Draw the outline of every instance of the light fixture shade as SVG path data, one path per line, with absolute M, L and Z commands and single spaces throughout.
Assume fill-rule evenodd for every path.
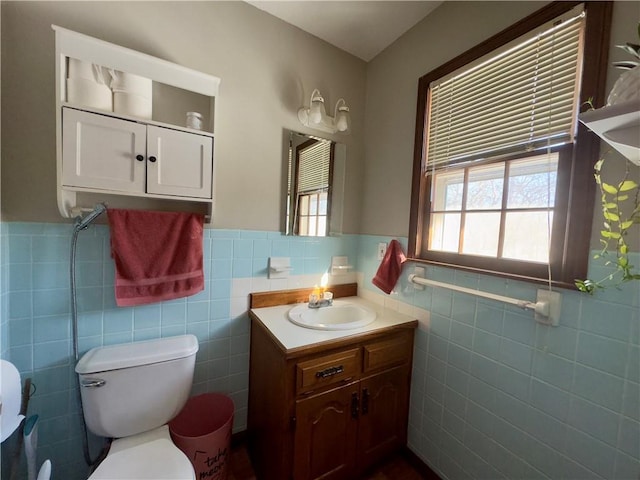
M 333 117 L 327 115 L 325 108 L 325 101 L 318 89 L 314 89 L 310 99 L 309 108 L 302 107 L 298 111 L 298 118 L 303 125 L 329 133 L 334 134 L 338 132 L 348 134 L 350 127 L 350 115 L 348 106 L 343 98 L 339 99 L 335 106 Z
M 324 100 L 318 91 L 316 95 L 312 96 L 310 108 L 309 113 L 309 121 L 314 124 L 319 124 L 326 115 L 324 104 Z
M 335 119 L 336 123 L 336 127 L 337 131 L 342 132 L 347 132 L 350 127 L 350 119 L 349 108 L 345 105 L 338 108 L 338 112 Z

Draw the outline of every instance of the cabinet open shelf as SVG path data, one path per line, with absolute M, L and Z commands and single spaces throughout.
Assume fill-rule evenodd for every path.
M 147 125 L 152 125 L 199 135 L 211 137 L 215 137 L 214 133 L 203 130 L 198 130 L 174 124 L 153 120 L 141 119 L 137 117 L 129 115 L 102 110 L 95 108 L 77 104 L 66 102 L 62 102 L 60 107 L 66 107 L 91 113 L 117 118 L 134 122 L 143 123 Z

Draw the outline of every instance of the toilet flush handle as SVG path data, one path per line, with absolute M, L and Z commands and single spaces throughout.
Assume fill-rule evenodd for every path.
M 80 383 L 82 387 L 86 388 L 90 388 L 101 387 L 105 385 L 106 381 L 102 379 L 96 378 L 90 378 L 88 379 L 83 379 Z

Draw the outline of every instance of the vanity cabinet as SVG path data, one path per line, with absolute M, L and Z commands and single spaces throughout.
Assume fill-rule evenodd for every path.
M 383 458 L 406 444 L 410 383 L 415 321 L 310 345 L 302 348 L 286 349 L 252 310 L 248 428 L 248 437 L 251 457 L 258 479 L 329 480 L 353 480 Z
M 382 458 L 405 444 L 410 372 L 409 367 L 405 366 L 388 370 L 349 384 L 296 401 L 294 444 L 294 479 L 352 479 L 360 472 L 373 465 Z
M 212 199 L 212 187 L 213 137 L 201 135 L 70 108 L 63 108 L 62 184 L 68 188 L 93 189 L 137 195 L 147 194 Z

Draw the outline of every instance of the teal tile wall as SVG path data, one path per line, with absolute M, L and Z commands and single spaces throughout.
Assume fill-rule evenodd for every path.
M 294 275 L 320 275 L 329 268 L 331 255 L 347 255 L 355 259 L 358 237 L 349 235 L 322 239 L 294 238 L 271 232 L 204 229 L 205 291 L 189 298 L 130 308 L 116 308 L 113 292 L 114 269 L 109 250 L 109 232 L 106 226 L 94 225 L 79 235 L 76 262 L 79 322 L 79 350 L 81 355 L 92 347 L 190 333 L 198 337 L 200 348 L 196 360 L 193 394 L 214 391 L 228 393 L 236 405 L 234 431 L 245 429 L 248 385 L 249 320 L 245 311 L 233 315 L 232 282 L 247 277 L 266 279 L 268 256 L 291 256 Z M 82 455 L 81 425 L 72 355 L 69 273 L 71 225 L 31 223 L 1 223 L 0 238 L 4 254 L 1 260 L 2 278 L 8 280 L 0 290 L 2 305 L 2 356 L 15 364 L 24 379 L 30 377 L 37 388 L 29 403 L 29 413 L 40 416 L 38 464 L 50 457 L 53 463 L 54 479 L 85 479 L 87 474 Z
M 417 331 L 410 415 L 409 447 L 445 479 L 472 478 L 582 479 L 593 478 L 637 479 L 640 472 L 640 290 L 633 284 L 620 290 L 611 289 L 591 297 L 564 290 L 560 327 L 552 328 L 535 324 L 530 313 L 494 302 L 436 288 L 415 291 L 405 277 L 413 265 L 407 264 L 392 299 L 430 311 L 430 322 Z M 248 355 L 248 320 L 246 315 L 232 316 L 232 282 L 241 277 L 265 278 L 268 256 L 291 256 L 295 274 L 316 274 L 325 271 L 333 254 L 354 257 L 364 280 L 362 288 L 380 293 L 370 282 L 378 266 L 376 243 L 390 241 L 390 237 L 366 235 L 324 239 L 287 238 L 278 234 L 258 231 L 206 230 L 204 238 L 206 291 L 187 299 L 127 309 L 115 307 L 113 296 L 113 267 L 109 256 L 107 227 L 96 226 L 80 234 L 77 259 L 80 351 L 85 351 L 94 346 L 186 333 L 196 334 L 201 346 L 197 359 L 194 392 L 223 391 L 233 397 L 239 411 L 237 428 L 241 428 L 246 410 Z M 71 356 L 69 289 L 68 285 L 70 226 L 55 224 L 0 223 L 1 269 L 2 357 L 10 360 L 38 386 L 28 411 L 41 415 L 39 462 L 50 457 L 54 462 L 54 478 L 86 478 L 81 452 L 80 421 Z M 429 278 L 500 294 L 533 300 L 538 286 L 442 268 L 428 268 Z
M 405 278 L 414 267 L 409 262 L 392 298 L 430 311 L 430 325 L 420 325 L 415 346 L 410 415 L 409 446 L 444 479 L 600 479 L 637 480 L 640 475 L 640 288 L 637 282 L 618 289 L 612 288 L 591 296 L 563 289 L 561 325 L 555 328 L 536 324 L 531 313 L 492 301 L 431 287 L 416 292 Z M 498 294 L 535 301 L 537 285 L 428 266 L 428 278 Z M 357 265 L 365 280 L 361 288 L 377 291 L 370 282 L 379 264 L 375 255 L 377 242 L 390 242 L 390 237 L 360 236 Z M 593 275 L 602 268 L 593 264 L 589 269 Z M 640 264 L 640 254 L 631 259 L 635 265 Z M 400 238 L 401 242 L 406 249 L 406 238 Z

